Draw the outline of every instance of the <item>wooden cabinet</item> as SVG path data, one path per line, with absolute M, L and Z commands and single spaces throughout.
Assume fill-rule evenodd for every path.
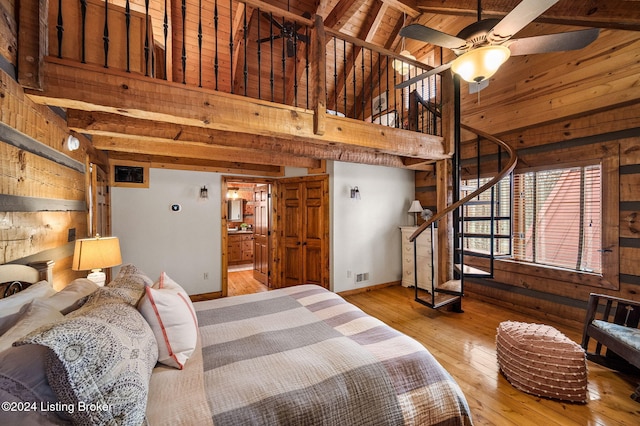
M 253 234 L 251 233 L 247 234 L 244 233 L 240 234 L 228 234 L 228 264 L 230 265 L 246 263 L 251 263 L 253 260 Z
M 427 230 L 420 235 L 416 242 L 416 254 L 414 258 L 414 243 L 408 240 L 417 228 L 412 226 L 401 227 L 402 239 L 402 286 L 407 287 L 412 287 L 416 285 L 415 276 L 416 270 L 414 266 L 417 261 L 418 287 L 419 288 L 431 291 L 432 275 L 437 278 L 437 271 L 432 264 L 432 246 L 431 242 L 432 236 L 430 230 Z M 436 236 L 434 231 L 434 246 L 435 248 Z

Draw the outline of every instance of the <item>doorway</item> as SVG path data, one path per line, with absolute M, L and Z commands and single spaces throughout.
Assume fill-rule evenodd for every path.
M 270 279 L 270 273 L 272 266 L 271 244 L 272 224 L 271 220 L 272 214 L 271 191 L 274 184 L 270 179 L 226 176 L 222 178 L 222 233 L 222 296 L 228 296 L 266 291 L 271 286 Z

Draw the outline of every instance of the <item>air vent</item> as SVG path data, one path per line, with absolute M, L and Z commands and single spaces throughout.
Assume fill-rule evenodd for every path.
M 355 281 L 357 283 L 355 284 L 364 282 L 369 281 L 369 272 L 363 272 L 365 273 L 360 273 L 355 275 Z

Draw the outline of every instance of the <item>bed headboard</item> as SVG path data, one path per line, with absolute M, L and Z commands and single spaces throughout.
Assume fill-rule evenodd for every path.
M 0 265 L 0 298 L 7 297 L 20 291 L 32 284 L 42 280 L 46 280 L 51 283 L 53 266 L 54 262 L 50 261 L 32 263 L 31 265 L 13 264 L 6 264 Z

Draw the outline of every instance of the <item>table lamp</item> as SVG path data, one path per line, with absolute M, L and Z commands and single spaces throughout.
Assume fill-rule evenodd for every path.
M 122 263 L 119 241 L 118 237 L 101 237 L 97 234 L 96 237 L 76 240 L 72 266 L 72 270 L 76 271 L 91 270 L 87 277 L 90 280 L 101 286 L 105 285 L 106 275 L 101 269 L 119 265 Z
M 408 209 L 408 213 L 414 213 L 414 225 L 417 225 L 417 214 L 422 212 L 423 211 L 423 207 L 421 205 L 419 200 L 414 200 L 411 205 L 409 211 Z

